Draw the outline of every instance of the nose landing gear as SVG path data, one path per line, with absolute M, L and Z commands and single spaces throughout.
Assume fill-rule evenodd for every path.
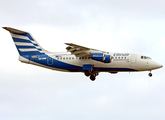
M 152 78 L 152 73 L 151 72 L 148 74 L 150 78 L 151 76 Z

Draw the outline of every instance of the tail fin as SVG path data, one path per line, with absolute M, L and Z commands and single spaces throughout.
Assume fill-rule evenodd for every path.
M 31 35 L 30 33 L 23 31 L 8 27 L 2 27 L 5 29 L 10 32 L 14 42 L 18 51 L 21 56 L 24 55 L 36 55 L 45 54 L 43 53 L 48 52 L 42 48 L 38 43 Z

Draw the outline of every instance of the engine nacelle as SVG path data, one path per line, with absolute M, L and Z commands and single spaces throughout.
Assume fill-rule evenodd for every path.
M 92 59 L 95 60 L 100 61 L 106 63 L 110 63 L 112 58 L 111 59 L 111 55 L 107 55 L 103 53 L 93 53 L 91 56 Z

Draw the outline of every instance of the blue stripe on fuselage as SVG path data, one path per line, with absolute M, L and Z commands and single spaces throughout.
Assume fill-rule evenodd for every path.
M 49 56 L 45 55 L 39 55 L 39 58 L 31 58 L 30 56 L 30 60 L 37 63 L 47 66 L 59 69 L 67 70 L 71 72 L 84 72 L 83 67 L 78 66 L 69 64 L 64 62 L 58 61 L 60 60 L 53 59 L 53 60 L 52 64 L 48 64 L 48 58 L 50 58 Z M 115 72 L 122 71 L 136 71 L 138 70 L 127 68 L 106 68 L 98 67 L 100 68 L 94 67 L 94 71 L 103 72 L 109 72 L 113 71 L 113 72 L 117 71 Z
M 99 71 L 111 72 L 111 71 L 115 72 L 122 71 L 136 71 L 138 70 L 127 68 L 95 68 L 100 70 Z M 94 68 L 94 70 L 95 70 L 95 69 Z
M 70 71 L 82 71 L 82 67 L 77 66 L 65 63 L 54 59 L 53 60 L 52 64 L 48 64 L 48 61 L 50 57 L 46 55 L 39 55 L 39 58 L 34 58 L 30 57 L 30 60 L 37 63 L 47 66 L 59 69 L 62 69 Z

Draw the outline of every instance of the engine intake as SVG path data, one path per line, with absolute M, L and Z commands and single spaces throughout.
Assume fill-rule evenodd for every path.
M 91 56 L 92 59 L 95 60 L 106 63 L 110 63 L 112 58 L 111 55 L 109 55 L 102 53 L 93 53 Z

